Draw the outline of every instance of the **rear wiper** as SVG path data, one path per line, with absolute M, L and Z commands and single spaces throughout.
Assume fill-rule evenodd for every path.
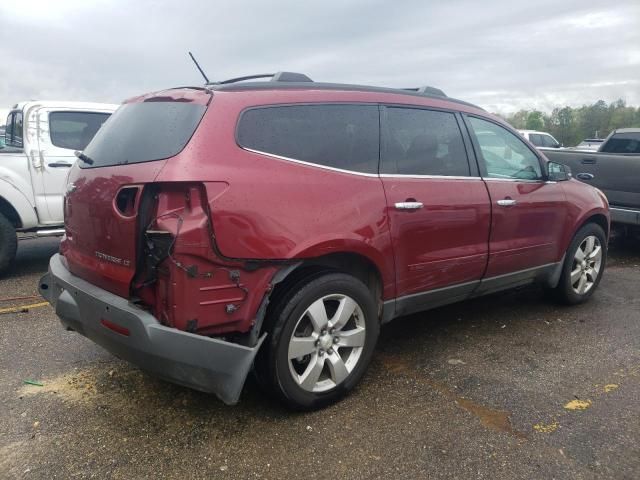
M 74 153 L 77 158 L 85 163 L 91 166 L 94 162 L 94 160 L 89 157 L 82 152 L 77 150 Z

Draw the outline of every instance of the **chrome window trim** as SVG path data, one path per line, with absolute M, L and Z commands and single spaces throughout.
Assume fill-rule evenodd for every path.
M 359 172 L 351 170 L 342 169 L 300 160 L 278 155 L 249 148 L 238 145 L 241 149 L 249 152 L 266 156 L 272 158 L 276 159 L 295 163 L 307 166 L 315 167 L 321 169 L 354 175 L 376 178 L 380 176 L 376 173 L 371 173 Z
M 478 176 L 458 176 L 436 175 L 424 175 L 400 174 L 380 174 L 379 176 L 382 178 L 405 178 L 428 179 L 441 179 L 464 180 L 482 180 L 482 178 Z
M 547 182 L 543 179 L 526 179 L 506 178 L 482 177 L 486 181 L 511 182 L 530 183 L 545 183 Z

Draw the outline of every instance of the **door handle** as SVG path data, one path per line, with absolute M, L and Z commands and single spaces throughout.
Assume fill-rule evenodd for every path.
M 400 210 L 416 210 L 420 209 L 424 206 L 422 202 L 412 201 L 408 201 L 404 202 L 399 202 L 395 203 L 395 209 Z
M 71 167 L 74 165 L 70 163 L 60 162 L 55 162 L 53 163 L 46 164 L 50 167 L 56 168 L 61 167 Z
M 497 203 L 499 206 L 508 207 L 513 206 L 517 204 L 517 201 L 513 199 L 508 198 L 506 199 L 498 200 Z
M 595 177 L 593 174 L 589 173 L 579 173 L 575 175 L 577 176 L 575 177 L 581 180 L 591 180 Z
M 592 157 L 584 157 L 581 161 L 582 164 L 595 164 L 596 162 L 596 158 Z

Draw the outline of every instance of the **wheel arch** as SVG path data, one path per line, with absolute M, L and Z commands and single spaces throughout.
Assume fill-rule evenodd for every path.
M 610 223 L 608 218 L 604 214 L 600 213 L 597 213 L 590 216 L 583 221 L 576 230 L 576 232 L 585 225 L 589 223 L 594 223 L 598 225 L 602 228 L 605 233 L 606 238 L 608 239 L 610 232 Z
M 5 197 L 0 196 L 0 213 L 6 217 L 12 224 L 16 229 L 22 228 L 23 224 L 20 216 L 17 211 L 9 201 L 4 198 Z
M 378 306 L 378 314 L 382 315 L 384 280 L 381 271 L 373 260 L 359 253 L 345 251 L 327 254 L 320 256 L 303 259 L 280 270 L 274 277 L 272 290 L 267 294 L 258 314 L 257 325 L 259 329 L 258 335 L 270 329 L 269 313 L 290 290 L 301 283 L 309 281 L 313 278 L 328 272 L 338 272 L 351 275 L 363 282 L 371 292 Z

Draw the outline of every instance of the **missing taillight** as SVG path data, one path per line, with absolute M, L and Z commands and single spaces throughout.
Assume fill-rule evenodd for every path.
M 120 214 L 126 217 L 133 217 L 136 213 L 136 202 L 140 188 L 137 186 L 133 187 L 127 187 L 120 189 L 116 197 L 115 202 L 116 207 Z

